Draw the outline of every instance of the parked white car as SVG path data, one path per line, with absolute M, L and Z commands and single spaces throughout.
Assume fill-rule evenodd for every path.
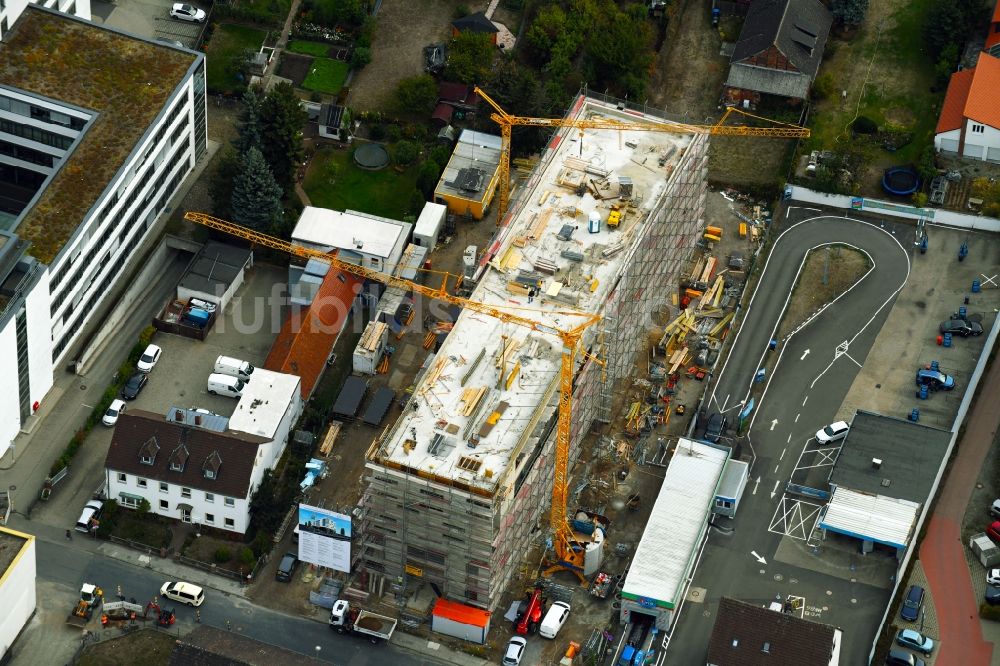
M 204 10 L 197 8 L 192 5 L 184 3 L 174 3 L 170 11 L 170 16 L 176 19 L 199 23 L 205 20 L 206 14 Z
M 1000 585 L 1000 568 L 992 568 L 987 571 L 987 575 L 986 580 L 989 585 Z
M 151 371 L 158 361 L 162 352 L 161 348 L 153 344 L 149 344 L 137 362 L 137 369 L 141 372 L 147 373 Z
M 839 421 L 829 425 L 818 431 L 815 436 L 818 443 L 825 444 L 845 438 L 847 435 L 850 427 L 848 423 L 844 421 Z
M 102 418 L 102 423 L 106 426 L 113 427 L 122 413 L 126 410 L 126 404 L 124 400 L 115 398 L 109 406 Z

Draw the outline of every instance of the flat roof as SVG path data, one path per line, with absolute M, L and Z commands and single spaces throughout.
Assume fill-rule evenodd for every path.
M 178 283 L 178 287 L 201 293 L 220 296 L 226 292 L 239 274 L 245 267 L 252 256 L 252 250 L 237 247 L 214 241 L 208 241 L 203 246 L 191 263 Z
M 414 226 L 414 235 L 429 235 L 439 232 L 443 223 L 443 219 L 447 211 L 447 206 L 432 202 L 426 202 Z
M 496 232 L 471 300 L 503 308 L 513 308 L 549 327 L 565 330 L 581 322 L 578 312 L 600 313 L 651 219 L 650 212 L 658 207 L 685 147 L 695 140 L 691 135 L 644 131 L 587 130 L 580 158 L 579 130 L 559 131 L 550 141 L 551 157 L 538 168 L 513 205 L 511 219 Z M 404 413 L 372 453 L 372 462 L 436 475 L 492 494 L 533 433 L 533 424 L 545 422 L 557 403 L 548 397 L 557 385 L 561 359 L 560 339 L 466 310 L 458 318 L 431 365 L 415 389 Z M 560 185 L 569 172 L 579 179 L 586 175 L 580 166 L 605 171 L 611 182 L 630 177 L 635 192 L 642 196 L 618 230 L 588 233 L 587 218 L 592 210 L 607 219 L 611 203 Z M 665 122 L 657 117 L 618 111 L 613 105 L 580 96 L 568 115 L 577 118 L 604 116 L 622 120 Z M 515 292 L 512 283 L 544 264 L 557 268 L 555 274 L 538 274 L 542 290 L 530 305 L 524 291 Z M 477 401 L 465 389 L 484 389 Z M 506 361 L 500 358 L 500 348 L 507 339 Z M 468 446 L 470 437 L 478 437 L 475 449 Z M 575 218 L 562 216 L 570 210 L 580 212 Z M 566 226 L 571 240 L 559 239 Z
M 440 178 L 435 192 L 472 200 L 481 200 L 486 196 L 489 185 L 499 168 L 502 148 L 501 137 L 469 130 L 463 130 L 456 144 L 451 157 Z
M 747 462 L 730 458 L 726 463 L 723 472 L 722 478 L 719 484 L 717 495 L 724 498 L 735 499 L 742 487 L 745 487 L 745 480 L 748 476 L 749 466 Z
M 691 559 L 697 549 L 697 541 L 705 528 L 729 452 L 708 444 L 681 438 L 670 461 L 659 493 L 627 574 L 621 593 L 672 604 L 676 603 Z
M 921 504 L 927 501 L 934 479 L 941 464 L 951 438 L 951 432 L 901 419 L 858 410 L 851 423 L 851 427 L 830 476 L 830 483 L 863 492 L 908 500 Z M 873 459 L 882 460 L 878 470 L 874 468 Z
M 33 535 L 23 533 L 0 526 L 0 584 L 2 584 L 7 575 L 11 573 L 13 566 L 35 539 Z
M 292 233 L 292 240 L 308 243 L 326 248 L 349 250 L 383 258 L 388 258 L 400 237 L 406 230 L 404 223 L 360 213 L 350 210 L 343 212 L 322 208 L 307 206 L 303 211 Z
M 874 494 L 857 491 L 838 485 L 825 508 L 824 515 L 820 523 L 821 528 L 899 548 L 905 548 L 909 543 L 920 509 L 920 503 Z
M 50 265 L 113 179 L 193 65 L 202 56 L 121 33 L 87 21 L 29 4 L 0 42 L 0 80 L 5 86 L 96 113 L 95 118 L 68 154 L 66 160 L 29 207 L 23 211 L 15 233 L 33 243 L 28 253 Z
M 272 439 L 290 404 L 294 401 L 299 390 L 300 378 L 295 375 L 276 372 L 256 366 L 245 386 L 236 408 L 229 420 L 229 429 Z

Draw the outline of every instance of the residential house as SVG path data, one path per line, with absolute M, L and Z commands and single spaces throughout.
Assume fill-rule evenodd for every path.
M 936 129 L 934 141 L 935 149 L 942 154 L 992 162 L 1000 162 L 1000 91 L 1000 59 L 983 51 L 979 57 L 976 67 L 955 72 L 951 77 Z
M 725 83 L 724 101 L 730 105 L 750 106 L 757 103 L 762 94 L 795 99 L 806 99 L 817 73 L 832 23 L 832 13 L 818 0 L 757 0 L 751 4 L 732 55 L 729 75 Z
M 245 388 L 234 413 L 229 419 L 173 407 L 165 416 L 141 410 L 132 410 L 122 414 L 117 422 L 105 462 L 109 498 L 115 499 L 124 507 L 137 508 L 143 499 L 149 502 L 151 512 L 184 522 L 204 525 L 243 534 L 248 530 L 250 501 L 266 470 L 274 467 L 284 451 L 291 430 L 301 414 L 303 404 L 298 376 L 273 372 L 257 367 Z
M 105 462 L 109 498 L 114 499 L 123 507 L 135 509 L 146 499 L 152 513 L 184 522 L 204 525 L 242 534 L 248 530 L 250 500 L 263 475 L 264 466 L 260 463 L 262 446 L 268 443 L 268 438 L 232 431 L 220 432 L 173 422 L 158 414 L 141 410 L 130 410 L 121 415 L 116 425 Z
M 306 205 L 290 237 L 293 244 L 324 252 L 337 251 L 337 257 L 342 261 L 389 274 L 394 272 L 409 240 L 412 224 L 350 210 L 342 212 Z
M 842 631 L 832 626 L 804 619 L 788 611 L 794 610 L 792 601 L 786 606 L 773 601 L 773 609 L 723 596 L 720 602 L 719 609 L 709 643 L 707 661 L 708 666 L 798 666 L 805 663 L 814 666 L 837 666 L 840 662 L 840 650 Z
M 1000 0 L 998 0 L 993 12 L 990 25 L 984 46 L 984 50 L 993 56 L 1000 57 Z
M 486 15 L 484 11 L 480 11 L 455 20 L 452 24 L 452 36 L 456 37 L 463 32 L 470 32 L 490 35 L 491 44 L 497 45 L 497 35 L 500 31 L 497 27 Z

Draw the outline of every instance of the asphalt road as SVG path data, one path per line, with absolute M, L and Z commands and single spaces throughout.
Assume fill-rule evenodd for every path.
M 720 529 L 712 529 L 691 587 L 698 599 L 687 602 L 671 637 L 665 662 L 669 664 L 703 663 L 720 598 L 728 596 L 763 605 L 790 594 L 805 597 L 807 618 L 844 628 L 841 663 L 866 663 L 874 632 L 889 594 L 879 577 L 887 561 L 857 558 L 836 575 L 821 572 L 825 563 L 810 564 L 816 556 L 805 541 L 815 521 L 807 505 L 776 529 L 773 522 L 782 513 L 784 488 L 804 448 L 817 430 L 834 419 L 909 273 L 909 245 L 913 228 L 900 227 L 894 236 L 893 229 L 844 218 L 817 217 L 806 209 L 791 209 L 791 225 L 776 240 L 733 347 L 708 402 L 707 411 L 726 411 L 734 424 L 742 403 L 753 395 L 757 404 L 746 425 L 753 463 L 749 482 L 735 520 L 719 520 Z M 778 328 L 804 258 L 810 250 L 834 243 L 851 245 L 868 253 L 873 263 L 871 271 L 853 287 L 780 344 L 775 352 L 767 347 Z M 762 384 L 754 385 L 754 375 L 768 361 L 767 354 L 778 354 L 778 363 Z M 881 563 L 882 569 L 854 573 L 855 561 L 860 568 Z
M 17 647 L 13 664 L 67 663 L 81 635 L 71 627 L 59 626 L 69 611 L 83 581 L 102 585 L 107 600 L 116 601 L 119 585 L 124 596 L 144 605 L 157 594 L 164 580 L 163 575 L 152 570 L 95 554 L 81 537 L 67 543 L 39 538 L 36 542 L 39 617 L 42 621 L 30 624 Z M 402 650 L 391 644 L 372 645 L 365 639 L 337 634 L 322 623 L 278 613 L 256 605 L 243 598 L 206 588 L 206 600 L 200 608 L 201 623 L 245 634 L 255 639 L 340 665 L 361 666 L 391 664 L 405 666 L 441 665 L 441 661 Z M 175 608 L 176 614 L 175 634 L 183 635 L 195 627 L 195 608 L 161 601 L 161 606 Z M 95 621 L 90 628 L 100 632 Z

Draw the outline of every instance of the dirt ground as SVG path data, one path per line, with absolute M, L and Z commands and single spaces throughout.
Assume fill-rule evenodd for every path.
M 387 108 L 390 97 L 400 80 L 421 74 L 423 70 L 423 47 L 434 42 L 446 40 L 450 33 L 450 24 L 454 17 L 456 7 L 463 5 L 473 12 L 486 7 L 477 5 L 462 3 L 455 0 L 383 0 L 377 18 L 377 26 L 372 48 L 372 62 L 355 74 L 350 86 L 349 105 L 357 111 L 373 111 Z
M 869 270 L 871 263 L 865 254 L 857 250 L 843 246 L 830 246 L 809 252 L 778 332 L 779 338 L 783 338 L 807 319 L 810 315 L 835 299 L 849 288 Z
M 278 75 L 291 80 L 296 88 L 300 88 L 303 82 L 309 72 L 313 57 L 285 52 L 281 56 L 281 62 L 278 69 Z
M 649 86 L 650 104 L 687 117 L 693 123 L 712 124 L 720 117 L 719 100 L 728 71 L 728 59 L 720 54 L 722 44 L 719 32 L 711 27 L 709 5 L 699 0 L 682 0 L 671 7 L 673 15 L 668 25 L 666 38 L 655 62 Z M 790 140 L 732 137 L 713 137 L 710 144 L 709 159 L 709 181 L 737 187 L 771 185 L 779 180 L 786 153 L 790 148 Z
M 145 666 L 166 666 L 170 661 L 170 656 L 175 645 L 176 638 L 163 632 L 152 629 L 144 629 L 124 635 L 120 638 L 108 640 L 87 647 L 76 663 L 80 666 L 129 666 L 137 662 L 137 655 L 142 655 L 141 660 Z

